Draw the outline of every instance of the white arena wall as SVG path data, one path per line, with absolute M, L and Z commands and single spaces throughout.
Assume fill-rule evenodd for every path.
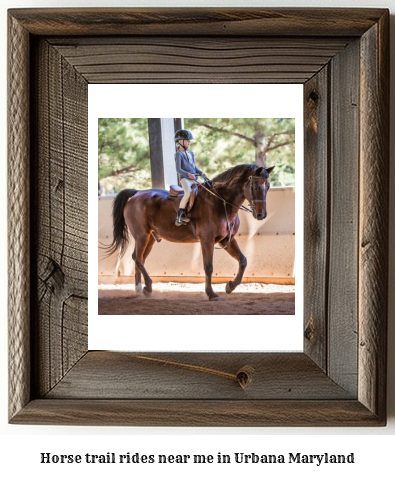
M 267 196 L 268 217 L 262 221 L 255 220 L 251 214 L 239 211 L 241 223 L 237 236 L 237 240 L 248 262 L 244 277 L 245 282 L 265 282 L 294 284 L 295 242 L 295 187 L 278 188 L 272 187 Z M 171 243 L 163 240 L 155 245 L 146 262 L 146 267 L 152 279 L 201 282 L 205 279 L 200 244 L 185 244 Z M 99 284 L 108 284 L 124 282 L 134 282 L 134 263 L 131 256 L 134 248 L 133 239 L 126 253 L 119 263 L 116 254 L 106 259 L 100 245 L 108 245 L 112 240 L 112 221 L 111 212 L 114 196 L 103 196 L 98 198 L 98 235 L 99 247 L 98 278 Z M 217 248 L 214 252 L 214 265 L 213 282 L 223 282 L 237 274 L 238 264 L 227 252 Z

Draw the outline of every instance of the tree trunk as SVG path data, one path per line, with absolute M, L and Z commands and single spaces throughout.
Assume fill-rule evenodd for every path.
M 256 131 L 254 136 L 255 146 L 255 162 L 257 166 L 262 167 L 266 167 L 266 163 L 267 141 L 266 136 L 263 131 L 259 130 L 257 131 Z

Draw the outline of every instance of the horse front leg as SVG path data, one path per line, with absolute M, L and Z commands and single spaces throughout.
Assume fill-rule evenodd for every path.
M 201 246 L 202 250 L 204 267 L 205 275 L 205 291 L 210 301 L 215 301 L 219 300 L 218 295 L 214 293 L 211 283 L 213 270 L 213 259 L 214 245 L 214 241 L 201 241 Z
M 241 251 L 237 242 L 234 236 L 229 243 L 227 238 L 219 242 L 220 246 L 234 258 L 238 261 L 239 265 L 239 269 L 237 274 L 234 280 L 227 283 L 226 288 L 226 293 L 230 293 L 241 283 L 245 269 L 247 265 L 247 260 Z
M 142 291 L 144 295 L 149 296 L 152 292 L 152 280 L 149 275 L 145 267 L 145 261 L 152 249 L 155 240 L 152 235 L 148 235 L 141 238 L 137 239 L 135 249 L 132 256 L 135 262 L 136 268 L 135 276 L 136 278 L 136 292 L 140 292 L 142 287 L 141 282 L 137 285 L 137 280 L 141 281 L 141 273 L 144 278 L 145 286 Z

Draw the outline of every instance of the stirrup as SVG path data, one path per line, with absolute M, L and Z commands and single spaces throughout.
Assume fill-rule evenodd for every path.
M 175 225 L 178 226 L 184 225 L 186 226 L 190 220 L 189 218 L 185 217 L 185 213 L 179 213 L 176 218 Z
M 175 222 L 175 225 L 178 226 L 187 226 L 188 224 L 177 218 Z
M 177 217 L 175 223 L 176 226 L 187 226 L 188 224 L 188 223 L 183 221 L 182 218 Z

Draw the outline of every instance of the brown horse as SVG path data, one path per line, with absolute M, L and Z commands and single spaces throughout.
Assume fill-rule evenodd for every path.
M 243 206 L 243 201 L 248 200 L 254 219 L 261 220 L 267 217 L 266 196 L 270 186 L 268 178 L 274 167 L 265 169 L 254 165 L 238 165 L 214 177 L 209 188 L 201 190 L 195 200 L 193 208 L 189 213 L 190 221 L 188 225 L 179 227 L 175 226 L 176 209 L 173 201 L 169 199 L 169 192 L 161 189 L 140 190 L 126 189 L 119 193 L 113 202 L 113 241 L 108 247 L 109 254 L 116 252 L 122 257 L 129 242 L 128 229 L 135 240 L 135 248 L 132 256 L 136 264 L 135 277 L 136 290 L 150 296 L 152 289 L 152 280 L 148 274 L 144 264 L 155 242 L 159 237 L 171 242 L 184 243 L 193 243 L 200 242 L 202 251 L 205 275 L 205 290 L 209 300 L 218 300 L 218 296 L 213 291 L 211 281 L 213 270 L 213 253 L 215 244 L 219 244 L 229 254 L 239 262 L 238 272 L 234 280 L 227 283 L 226 292 L 231 293 L 241 282 L 247 263 L 246 257 L 242 253 L 235 238 L 240 222 L 238 212 Z M 145 285 L 143 290 L 141 283 L 141 273 L 144 277 Z

